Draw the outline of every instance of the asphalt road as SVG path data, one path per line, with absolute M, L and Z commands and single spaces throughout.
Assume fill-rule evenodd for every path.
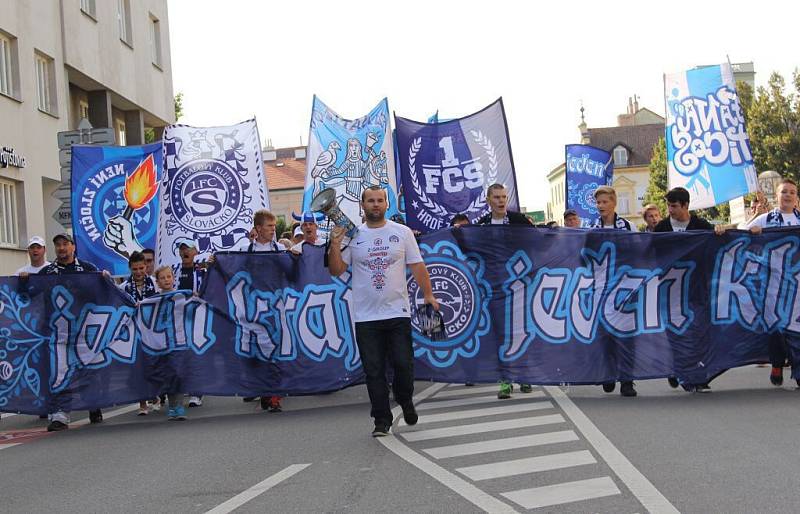
M 494 385 L 469 387 L 418 382 L 420 423 L 410 428 L 398 420 L 390 438 L 372 439 L 366 389 L 362 386 L 326 395 L 284 399 L 284 413 L 268 413 L 238 399 L 207 397 L 204 407 L 189 410 L 188 422 L 167 422 L 163 412 L 139 418 L 132 408 L 106 409 L 106 421 L 99 425 L 74 424 L 66 433 L 42 433 L 45 422 L 34 417 L 1 415 L 0 427 L 0 512 L 243 512 L 629 512 L 800 512 L 796 435 L 800 426 L 800 393 L 789 379 L 782 389 L 768 384 L 768 368 L 749 367 L 729 371 L 712 383 L 712 394 L 692 394 L 670 389 L 665 380 L 640 382 L 637 399 L 603 393 L 599 387 L 535 387 L 531 394 L 514 393 L 512 400 L 496 400 Z M 73 420 L 85 419 L 86 413 L 73 413 Z

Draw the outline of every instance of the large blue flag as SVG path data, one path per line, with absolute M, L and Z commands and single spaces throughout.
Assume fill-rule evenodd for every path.
M 115 275 L 128 274 L 128 258 L 132 252 L 155 247 L 158 224 L 159 200 L 157 192 L 162 172 L 162 146 L 159 142 L 141 146 L 108 146 L 76 145 L 72 147 L 71 201 L 73 233 L 80 258 L 91 262 Z
M 478 112 L 460 119 L 422 123 L 395 116 L 396 134 L 408 226 L 425 233 L 446 227 L 455 214 L 464 213 L 474 222 L 489 211 L 485 198 L 487 187 L 494 183 L 504 184 L 508 191 L 508 205 L 511 210 L 519 210 L 516 180 L 502 98 Z
M 683 187 L 690 191 L 691 198 L 690 209 L 710 207 L 757 190 L 757 177 L 745 124 L 744 116 L 737 94 L 731 65 L 727 63 L 664 76 L 665 99 L 667 108 L 666 141 L 669 188 Z
M 599 215 L 596 207 L 593 192 L 600 186 L 612 184 L 613 176 L 613 164 L 611 154 L 601 149 L 587 145 L 574 144 L 565 146 L 566 208 L 575 210 L 581 221 L 581 227 L 589 227 Z
M 335 189 L 337 203 L 342 212 L 357 225 L 361 223 L 362 215 L 360 204 L 361 194 L 368 186 L 379 185 L 386 189 L 389 201 L 387 218 L 398 213 L 398 193 L 395 172 L 394 152 L 387 99 L 383 99 L 370 113 L 352 121 L 341 117 L 314 95 L 311 116 L 305 185 L 302 209 L 308 210 L 314 197 L 324 189 Z

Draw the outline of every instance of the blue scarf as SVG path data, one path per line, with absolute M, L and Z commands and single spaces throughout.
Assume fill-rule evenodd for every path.
M 614 219 L 614 229 L 633 231 L 632 227 L 629 221 L 619 216 L 615 212 Z M 592 228 L 604 228 L 603 225 L 602 217 L 597 217 L 591 227 Z
M 783 215 L 779 208 L 775 208 L 767 214 L 766 223 L 768 227 L 780 227 L 784 225 Z M 793 213 L 800 222 L 800 213 L 797 209 L 793 208 Z
M 132 274 L 124 285 L 125 292 L 130 295 L 135 302 L 139 302 L 145 298 L 148 298 L 156 294 L 155 286 L 152 280 L 149 276 L 145 276 L 143 288 L 141 291 L 137 289 Z

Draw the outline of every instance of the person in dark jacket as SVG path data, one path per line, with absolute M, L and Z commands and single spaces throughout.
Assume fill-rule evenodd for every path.
M 528 217 L 518 212 L 508 211 L 507 207 L 508 195 L 507 190 L 504 185 L 497 183 L 493 183 L 487 190 L 487 194 L 486 201 L 492 210 L 478 220 L 477 225 L 533 225 Z M 513 390 L 513 386 L 510 380 L 501 379 L 500 383 L 500 387 L 497 395 L 498 399 L 509 399 Z M 533 390 L 530 384 L 520 384 L 520 391 L 527 394 Z
M 680 232 L 698 230 L 714 230 L 714 226 L 707 221 L 689 212 L 690 194 L 685 188 L 677 187 L 670 190 L 665 196 L 668 207 L 668 216 L 660 221 L 654 228 L 652 232 Z M 698 392 L 711 392 L 708 382 L 700 384 L 682 384 L 686 390 Z M 671 387 L 676 388 L 681 385 L 679 381 L 676 377 L 669 377 L 668 381 Z

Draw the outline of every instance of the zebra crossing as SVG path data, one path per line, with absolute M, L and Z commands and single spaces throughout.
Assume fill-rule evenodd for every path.
M 405 426 L 401 418 L 395 425 L 395 437 L 415 453 L 431 461 L 440 473 L 451 473 L 455 482 L 463 481 L 492 497 L 494 507 L 479 506 L 484 510 L 502 509 L 511 513 L 540 508 L 547 512 L 639 512 L 653 509 L 637 500 L 589 440 L 582 435 L 553 394 L 545 388 L 535 387 L 531 393 L 514 392 L 512 399 L 497 400 L 497 386 L 467 386 L 449 384 L 418 403 L 419 423 L 412 427 Z

